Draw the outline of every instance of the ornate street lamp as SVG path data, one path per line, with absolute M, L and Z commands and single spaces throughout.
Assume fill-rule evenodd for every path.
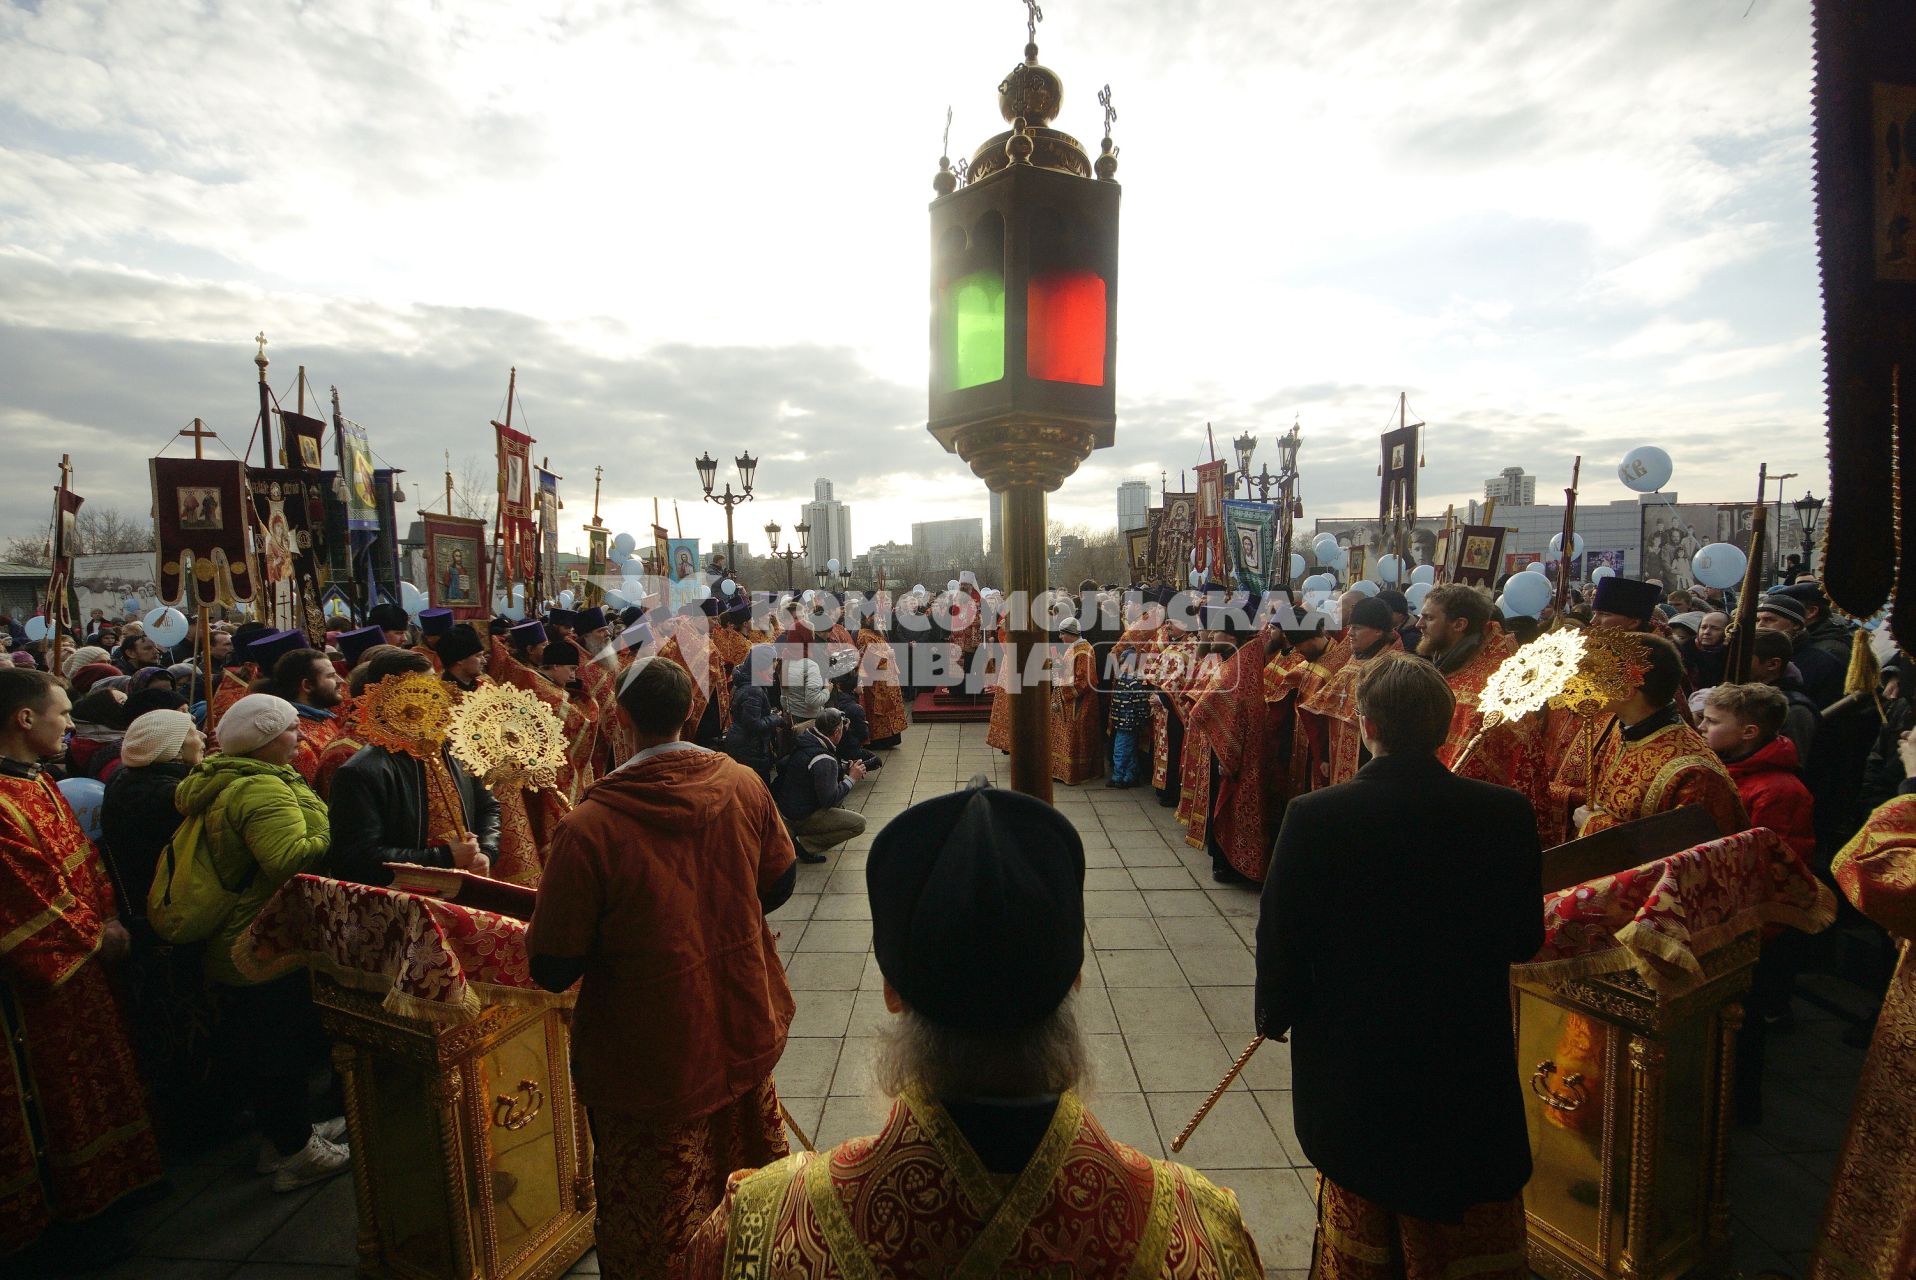
M 1018 665 L 1044 641 L 1030 605 L 1047 586 L 1045 494 L 1060 487 L 1094 449 L 1114 444 L 1119 217 L 1117 158 L 1109 130 L 1115 118 L 1108 85 L 1101 94 L 1106 131 L 1095 166 L 1074 138 L 1049 126 L 1062 107 L 1063 82 L 1037 60 L 1035 0 L 1029 0 L 1025 56 L 999 86 L 999 110 L 1010 129 L 984 142 L 961 173 L 946 155 L 933 182 L 937 197 L 930 205 L 931 241 L 929 431 L 947 451 L 958 453 L 992 491 L 1004 493 L 1004 585 L 1008 596 L 1023 603 L 1012 617 L 1011 655 Z M 1048 689 L 1014 687 L 1010 695 L 1012 788 L 1041 799 L 1051 799 Z
M 1804 497 L 1791 504 L 1798 515 L 1803 531 L 1803 559 L 1805 572 L 1813 572 L 1814 550 L 1814 537 L 1825 500 L 1814 497 L 1807 490 Z
M 802 522 L 795 526 L 794 532 L 799 535 L 799 544 L 781 551 L 779 544 L 781 528 L 774 520 L 764 528 L 770 542 L 772 558 L 784 559 L 786 566 L 788 591 L 794 590 L 794 562 L 808 553 L 809 535 L 809 526 Z
M 1248 497 L 1250 477 L 1249 467 L 1258 439 L 1246 431 L 1233 442 L 1237 463 L 1236 477 L 1245 483 Z
M 726 519 L 726 566 L 732 573 L 736 574 L 736 561 L 733 527 L 733 508 L 753 499 L 752 487 L 757 461 L 747 451 L 735 459 L 743 492 L 735 495 L 728 480 L 722 494 L 714 494 L 714 487 L 718 463 L 706 451 L 695 462 L 706 500 L 723 506 Z
M 1279 454 L 1280 470 L 1277 480 L 1279 489 L 1279 538 L 1277 571 L 1282 589 L 1288 593 L 1293 589 L 1291 563 L 1294 522 L 1302 513 L 1301 504 L 1296 495 L 1296 484 L 1298 479 L 1297 460 L 1301 445 L 1301 427 L 1295 420 L 1292 428 L 1276 442 Z

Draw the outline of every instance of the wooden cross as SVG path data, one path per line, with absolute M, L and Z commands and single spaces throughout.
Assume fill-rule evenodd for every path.
M 600 520 L 599 511 L 600 490 L 603 471 L 603 466 L 595 466 L 595 477 L 594 508 L 592 520 L 592 525 L 597 526 Z
M 202 419 L 196 417 L 191 428 L 179 431 L 179 435 L 194 438 L 195 460 L 203 460 L 203 441 L 207 439 L 214 439 L 218 438 L 216 433 L 204 429 Z
M 1027 27 L 1028 33 L 1028 43 L 1035 43 L 1036 26 L 1042 21 L 1044 16 L 1038 0 L 1022 0 L 1028 11 Z
M 59 467 L 61 474 L 61 483 L 60 488 L 63 493 L 69 491 L 73 468 L 71 463 L 69 454 L 63 454 Z

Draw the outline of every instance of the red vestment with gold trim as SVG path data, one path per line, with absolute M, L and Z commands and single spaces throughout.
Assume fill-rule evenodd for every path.
M 1830 870 L 1839 887 L 1857 909 L 1890 932 L 1900 944 L 1899 960 L 1883 1003 L 1857 1089 L 1848 1131 L 1807 1276 L 1809 1280 L 1843 1280 L 1916 1274 L 1916 1057 L 1909 1049 L 1916 1041 L 1916 961 L 1908 941 L 1916 936 L 1916 796 L 1895 796 L 1873 812 L 1853 839 L 1836 856 Z
M 105 923 L 120 913 L 100 858 L 52 781 L 43 774 L 32 777 L 0 776 L 0 1024 L 6 1035 L 0 1072 L 0 1256 L 17 1252 L 54 1222 L 90 1219 L 124 1196 L 161 1178 L 160 1156 L 146 1111 L 144 1091 L 115 991 L 98 956 Z
M 1217 768 L 1216 788 L 1210 807 L 1211 837 L 1236 872 L 1261 883 L 1291 787 L 1288 746 L 1280 724 L 1290 716 L 1289 707 L 1274 708 L 1265 698 L 1265 680 L 1270 668 L 1265 655 L 1266 632 L 1254 637 L 1221 665 L 1217 679 L 1193 707 L 1186 735 L 1196 730 L 1208 744 Z
M 1683 723 L 1672 723 L 1635 742 L 1625 741 L 1620 724 L 1614 723 L 1602 732 L 1595 758 L 1595 785 L 1591 788 L 1590 813 L 1579 834 L 1585 835 L 1688 805 L 1701 805 L 1716 821 L 1720 834 L 1729 835 L 1747 829 L 1749 822 L 1734 781 L 1699 733 Z
M 823 1152 L 796 1155 L 760 1170 L 732 1174 L 723 1201 L 695 1235 L 681 1272 L 694 1280 L 848 1280 L 852 1277 L 1114 1276 L 1258 1280 L 1264 1272 L 1234 1195 L 1187 1167 L 1150 1158 L 1111 1139 L 1075 1096 L 1066 1092 L 1025 1171 L 1015 1177 L 989 1173 L 941 1105 L 909 1094 L 896 1100 L 883 1132 Z
M 1561 823 L 1553 815 L 1550 772 L 1546 761 L 1543 716 L 1534 714 L 1515 720 L 1504 720 L 1488 732 L 1473 750 L 1460 775 L 1519 790 L 1531 803 L 1542 845 L 1560 843 Z M 1437 755 L 1445 766 L 1450 768 L 1483 728 L 1483 715 L 1479 706 L 1486 683 L 1502 663 L 1517 650 L 1510 636 L 1498 629 L 1487 632 L 1474 654 L 1456 671 L 1444 673 L 1456 701 L 1447 738 Z
M 860 652 L 860 680 L 858 696 L 867 718 L 871 740 L 878 741 L 901 735 L 908 722 L 899 681 L 900 674 L 894 650 L 882 634 L 870 627 L 862 627 L 853 639 Z
M 209 703 L 204 731 L 210 742 L 217 744 L 217 724 L 230 707 L 248 693 L 254 668 L 250 665 L 244 665 L 236 670 L 232 665 L 224 669 Z
M 1228 696 L 1229 690 L 1219 690 L 1226 671 L 1226 659 L 1206 647 L 1192 676 L 1178 688 L 1170 690 L 1172 706 L 1184 728 L 1179 762 L 1180 778 L 1180 797 L 1175 813 L 1176 820 L 1185 828 L 1185 841 L 1191 848 L 1205 848 L 1212 809 L 1211 769 L 1213 754 L 1208 725 L 1195 722 L 1195 709 L 1213 695 Z
M 507 645 L 497 637 L 493 637 L 488 667 L 491 678 L 526 690 L 538 697 L 561 722 L 567 747 L 567 765 L 560 770 L 559 788 L 568 802 L 575 804 L 586 787 L 596 780 L 593 767 L 597 722 L 586 706 L 539 671 L 520 662 Z
M 1173 761 L 1170 754 L 1170 725 L 1174 714 L 1173 705 L 1196 676 L 1198 643 L 1194 635 L 1172 628 L 1167 625 L 1159 636 L 1145 677 L 1163 696 L 1152 698 L 1152 786 L 1161 792 L 1169 788 L 1173 769 L 1181 770 L 1181 761 Z
M 1323 685 L 1300 704 L 1301 728 L 1310 732 L 1312 745 L 1312 784 L 1313 788 L 1340 784 L 1352 780 L 1363 762 L 1361 736 L 1357 725 L 1356 686 L 1365 662 L 1383 653 L 1403 651 L 1401 640 L 1394 632 L 1376 653 L 1362 659 L 1351 651 L 1348 637 L 1340 641 L 1341 660 L 1335 663 Z
M 1096 663 L 1093 647 L 1081 638 L 1070 645 L 1063 659 L 1069 670 L 1068 680 L 1054 684 L 1050 692 L 1051 740 L 1051 773 L 1054 781 L 1072 786 L 1103 775 L 1105 745 L 1102 718 L 1095 686 Z
M 322 757 L 326 748 L 342 734 L 344 702 L 325 718 L 314 718 L 301 714 L 296 723 L 298 738 L 292 765 L 309 786 L 314 784 L 317 778 Z
M 428 659 L 431 664 L 434 674 L 443 675 L 443 664 L 437 651 L 423 644 L 412 646 L 412 652 Z

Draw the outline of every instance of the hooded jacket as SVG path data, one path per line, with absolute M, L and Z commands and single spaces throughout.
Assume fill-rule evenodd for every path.
M 680 1124 L 710 1114 L 745 1095 L 770 1075 L 784 1047 L 795 1004 L 761 903 L 796 863 L 791 840 L 761 778 L 723 754 L 681 743 L 641 754 L 592 786 L 554 834 L 526 939 L 531 958 L 583 959 L 583 978 L 574 1019 L 571 1063 L 582 1103 L 651 1122 Z
M 1812 859 L 1817 846 L 1813 823 L 1813 798 L 1801 778 L 1796 745 L 1788 738 L 1780 735 L 1742 759 L 1723 762 L 1736 785 L 1753 827 L 1765 827 L 1777 833 L 1807 864 L 1814 866 Z
M 146 901 L 161 854 L 183 819 L 174 802 L 177 788 L 190 771 L 187 765 L 176 759 L 140 767 L 122 767 L 106 782 L 101 814 L 102 851 L 111 865 L 123 896 L 123 919 L 143 942 L 155 941 L 145 933 Z
M 722 740 L 722 748 L 728 756 L 763 775 L 769 771 L 773 762 L 779 722 L 771 706 L 771 689 L 753 681 L 749 663 L 741 663 L 734 669 L 732 680 L 731 722 Z
M 296 875 L 317 870 L 328 849 L 329 827 L 326 806 L 289 765 L 273 765 L 248 756 L 217 754 L 206 759 L 180 782 L 174 794 L 175 807 L 187 820 L 202 819 L 196 837 L 206 843 L 225 884 L 238 884 L 250 876 L 231 915 L 207 944 L 206 973 L 214 981 L 235 986 L 253 985 L 236 969 L 231 954 L 234 943 L 281 886 Z

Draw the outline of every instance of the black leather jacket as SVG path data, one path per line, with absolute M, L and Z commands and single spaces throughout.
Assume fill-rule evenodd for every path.
M 371 745 L 362 748 L 335 774 L 328 803 L 331 828 L 331 844 L 324 869 L 327 874 L 343 880 L 384 886 L 392 880 L 389 863 L 402 862 L 445 868 L 453 866 L 451 847 L 443 844 L 427 845 L 426 775 L 423 763 L 407 755 Z M 472 777 L 446 753 L 446 763 L 458 792 L 467 826 L 489 859 L 497 856 L 501 834 L 497 802 L 480 781 Z

